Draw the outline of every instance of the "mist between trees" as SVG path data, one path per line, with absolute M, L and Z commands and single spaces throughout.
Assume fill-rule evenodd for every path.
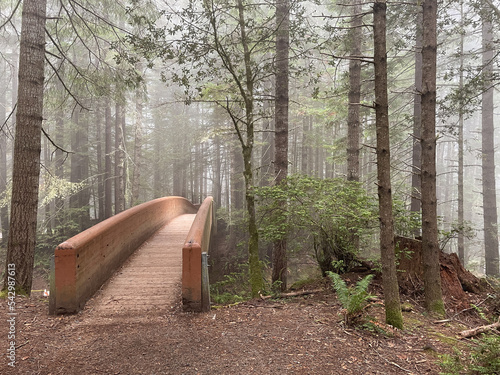
M 43 25 L 34 25 L 29 13 L 20 13 L 35 1 L 0 0 L 0 124 L 0 178 L 3 255 L 18 245 L 16 263 L 35 258 L 40 264 L 59 242 L 131 206 L 162 196 L 179 195 L 199 204 L 206 195 L 214 195 L 220 224 L 227 227 L 225 260 L 249 263 L 253 296 L 266 287 L 262 277 L 272 268 L 271 282 L 283 289 L 306 269 L 318 267 L 312 256 L 320 243 L 333 240 L 320 233 L 295 231 L 305 246 L 299 251 L 286 239 L 292 219 L 282 216 L 273 222 L 287 228 L 269 235 L 269 202 L 260 189 L 275 186 L 283 191 L 276 202 L 286 211 L 298 196 L 316 191 L 319 203 L 327 192 L 337 203 L 346 190 L 339 181 L 355 182 L 366 200 L 381 198 L 383 189 L 390 194 L 371 214 L 377 216 L 391 206 L 392 233 L 419 237 L 430 219 L 420 220 L 420 207 L 428 203 L 436 210 L 437 230 L 430 242 L 448 252 L 457 252 L 464 265 L 478 274 L 499 275 L 499 265 L 495 149 L 498 143 L 497 124 L 498 43 L 499 1 L 473 1 L 374 2 L 316 1 L 158 1 L 136 0 L 127 1 L 47 0 Z M 20 120 L 23 108 L 17 94 L 27 89 L 19 62 L 33 55 L 32 43 L 23 51 L 23 34 L 45 41 L 45 55 L 37 64 L 43 68 L 43 111 L 35 125 Z M 378 221 L 368 229 L 362 216 L 338 225 L 353 225 L 336 234 L 332 246 L 343 244 L 356 257 L 379 257 L 381 241 Z M 23 221 L 23 199 L 37 205 L 36 252 L 34 233 L 8 244 L 8 232 L 13 222 Z M 20 183 L 12 169 L 15 162 L 40 165 L 40 169 L 21 198 L 11 199 Z M 30 126 L 40 134 L 40 142 L 31 149 L 14 147 L 15 134 Z M 310 206 L 300 208 L 327 227 L 330 219 L 313 216 L 327 206 L 314 207 L 315 198 L 308 195 Z M 428 18 L 422 17 L 422 12 L 436 11 L 435 34 Z M 433 183 L 436 201 L 420 190 Z M 31 270 L 22 288 L 31 290 Z M 351 260 L 334 255 L 332 261 L 343 261 L 343 268 Z M 422 160 L 435 160 L 435 171 L 429 168 Z M 321 181 L 330 181 L 323 190 L 314 190 Z M 394 243 L 389 240 L 387 253 L 394 253 Z M 435 148 L 435 156 L 427 154 L 429 144 Z M 297 176 L 315 178 L 307 184 Z M 377 142 L 386 134 L 386 145 Z M 434 120 L 435 128 L 425 129 Z M 428 68 L 434 59 L 435 70 Z

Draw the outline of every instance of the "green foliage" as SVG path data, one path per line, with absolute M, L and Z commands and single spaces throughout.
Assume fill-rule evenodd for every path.
M 458 349 L 454 348 L 454 354 L 445 354 L 440 356 L 441 361 L 440 366 L 443 370 L 443 372 L 440 372 L 440 375 L 452 375 L 461 374 L 464 369 L 464 367 L 461 361 L 461 356 L 463 355 Z
M 374 275 L 370 274 L 358 281 L 355 287 L 348 287 L 343 279 L 338 274 L 331 272 L 327 272 L 327 274 L 333 282 L 333 286 L 342 305 L 345 310 L 344 317 L 345 315 L 345 321 L 347 325 L 351 325 L 355 322 L 359 315 L 367 304 L 369 298 L 374 297 L 368 293 L 368 287 Z
M 43 228 L 38 228 L 35 252 L 35 257 L 34 266 L 41 271 L 49 273 L 50 267 L 50 261 L 56 247 L 63 242 L 87 228 L 82 229 L 75 219 L 84 212 L 88 210 L 88 206 L 83 208 L 67 209 L 59 212 L 55 219 L 60 223 L 51 229 Z
M 472 223 L 465 221 L 463 223 L 453 222 L 449 230 L 439 230 L 439 238 L 440 248 L 444 249 L 450 240 L 457 238 L 460 233 L 466 238 L 470 240 L 474 238 L 476 234 L 474 229 Z
M 240 302 L 249 299 L 251 295 L 248 274 L 248 264 L 242 264 L 239 271 L 225 275 L 223 280 L 210 285 L 210 290 L 211 300 L 216 304 L 230 304 Z
M 298 249 L 307 251 L 314 254 L 324 276 L 327 271 L 346 272 L 356 264 L 356 257 L 358 249 L 357 243 L 363 244 L 370 240 L 372 234 L 376 231 L 378 226 L 377 215 L 377 205 L 375 199 L 369 196 L 359 183 L 346 181 L 342 179 L 318 179 L 313 177 L 297 175 L 287 178 L 286 184 L 258 189 L 256 194 L 260 199 L 260 233 L 265 240 L 272 242 L 286 237 Z
M 489 375 L 500 374 L 500 335 L 487 335 L 483 334 L 480 339 L 474 339 L 469 347 L 470 351 L 468 358 L 464 358 L 463 352 L 456 349 L 453 355 L 445 355 L 441 356 L 441 361 L 440 365 L 443 370 L 440 374 L 443 375 L 469 374 L 474 375 L 480 374 Z
M 394 218 L 395 234 L 402 236 L 408 237 L 412 237 L 416 229 L 421 228 L 421 219 L 420 212 L 414 212 L 409 210 L 407 204 L 404 200 L 395 197 L 393 200 L 393 212 Z

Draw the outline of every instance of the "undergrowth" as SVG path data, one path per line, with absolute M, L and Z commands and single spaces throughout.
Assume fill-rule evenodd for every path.
M 484 334 L 478 339 L 473 339 L 468 347 L 470 351 L 468 356 L 464 358 L 463 352 L 454 347 L 454 354 L 446 354 L 441 356 L 441 361 L 440 365 L 443 370 L 440 375 L 457 375 L 461 374 L 480 375 L 496 375 L 500 374 L 500 336 L 495 334 Z

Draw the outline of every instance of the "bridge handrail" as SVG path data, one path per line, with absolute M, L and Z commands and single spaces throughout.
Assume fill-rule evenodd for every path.
M 49 312 L 53 314 L 78 312 L 88 300 L 133 252 L 158 230 L 171 220 L 182 214 L 193 214 L 197 212 L 197 208 L 185 198 L 179 197 L 163 197 L 138 205 L 109 218 L 64 242 L 55 249 L 54 264 L 54 285 L 51 291 Z
M 200 311 L 208 311 L 210 308 L 207 255 L 209 250 L 212 235 L 215 224 L 213 206 L 213 197 L 207 197 L 200 206 L 196 217 L 187 236 L 182 253 L 182 299 L 185 310 Z

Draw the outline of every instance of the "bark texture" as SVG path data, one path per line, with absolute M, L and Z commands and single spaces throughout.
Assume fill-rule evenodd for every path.
M 288 119 L 289 97 L 289 12 L 289 0 L 276 0 L 276 7 L 277 32 L 276 39 L 276 59 L 275 126 L 275 185 L 285 184 L 288 171 Z M 274 242 L 273 257 L 272 282 L 280 282 L 280 291 L 285 291 L 287 287 L 287 251 L 286 238 Z M 286 205 L 286 201 L 281 203 Z
M 44 63 L 45 49 L 46 0 L 25 0 L 23 4 L 19 67 L 19 78 L 16 131 L 14 150 L 10 229 L 8 241 L 6 264 L 6 270 L 15 267 L 16 288 L 30 295 L 31 291 L 36 236 L 40 165 L 41 141 L 41 131 L 43 116 Z M 4 290 L 8 285 L 8 275 L 5 271 Z
M 439 255 L 437 213 L 436 180 L 436 135 L 435 131 L 436 97 L 436 64 L 437 42 L 436 26 L 437 22 L 437 0 L 423 0 L 423 32 L 422 65 L 423 74 L 421 103 L 422 107 L 422 136 L 421 140 L 422 156 L 421 185 L 422 197 L 422 231 L 423 261 L 425 300 L 426 311 L 441 315 L 445 313 L 442 297 L 439 264 Z
M 350 181 L 359 181 L 360 173 L 359 165 L 360 135 L 360 111 L 361 89 L 361 70 L 362 30 L 362 16 L 361 14 L 362 8 L 360 3 L 352 6 L 352 16 L 350 36 L 351 58 L 349 62 L 349 92 L 348 96 L 349 100 L 348 109 L 348 129 L 347 168 L 347 179 Z
M 394 225 L 393 220 L 390 163 L 390 150 L 388 104 L 387 83 L 386 25 L 386 0 L 374 2 L 374 52 L 375 74 L 375 99 L 377 146 L 377 167 L 380 225 L 380 241 L 384 298 L 386 314 L 386 323 L 402 329 L 403 323 L 399 295 L 398 283 L 396 269 L 394 245 Z
M 411 183 L 412 187 L 411 206 L 411 211 L 415 213 L 421 213 L 421 145 L 420 141 L 421 135 L 421 110 L 422 74 L 422 40 L 423 36 L 422 23 L 422 12 L 420 8 L 416 18 L 416 32 L 415 55 L 415 74 L 414 72 L 415 85 L 413 117 L 413 133 L 414 139 L 412 153 L 412 174 Z M 414 235 L 419 237 L 421 232 L 420 229 L 416 229 Z
M 483 205 L 484 235 L 485 259 L 485 267 L 486 275 L 493 276 L 499 276 L 499 253 L 497 207 L 496 200 L 495 156 L 494 131 L 494 123 L 493 119 L 494 109 L 493 94 L 494 96 L 494 89 L 492 85 L 493 63 L 494 54 L 493 45 L 493 31 L 489 13 L 485 12 L 488 8 L 483 11 L 482 37 L 483 53 L 482 51 L 483 80 L 484 84 L 482 98 L 482 165 Z

